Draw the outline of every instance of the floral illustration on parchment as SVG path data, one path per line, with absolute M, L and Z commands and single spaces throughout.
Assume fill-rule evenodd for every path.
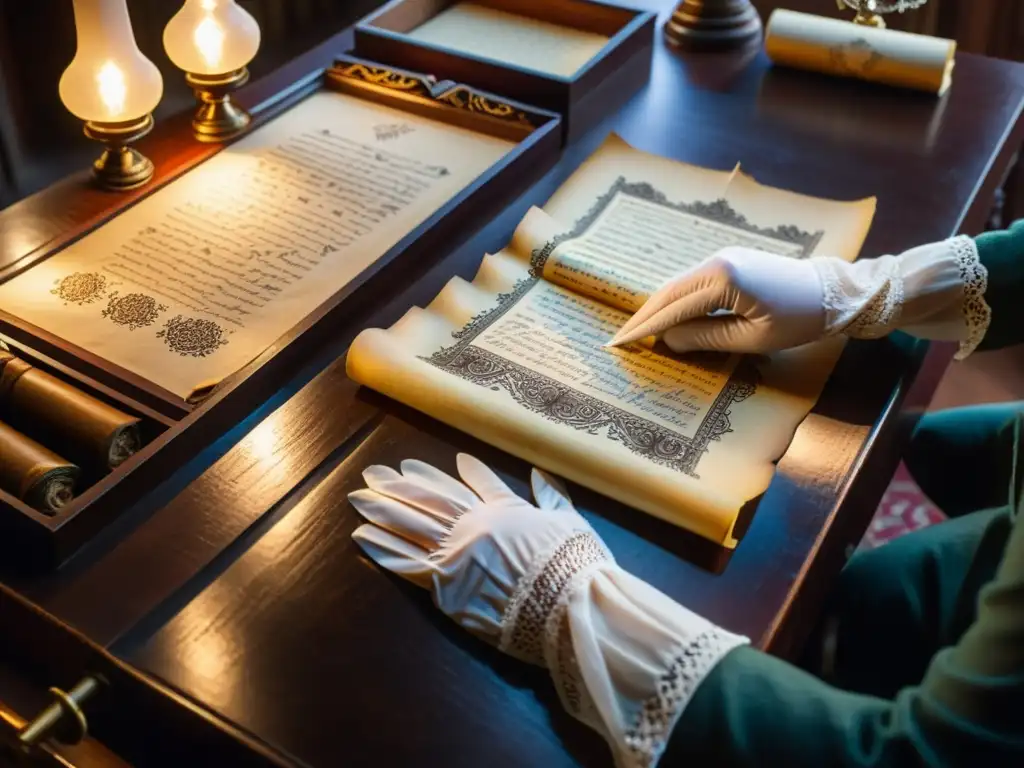
M 107 308 L 102 311 L 101 315 L 114 323 L 127 328 L 131 331 L 151 325 L 158 319 L 160 313 L 167 310 L 167 306 L 160 304 L 152 297 L 142 293 L 130 293 L 122 296 L 116 291 L 109 296 Z
M 69 304 L 83 305 L 92 303 L 103 296 L 107 289 L 107 279 L 100 272 L 76 272 L 54 281 L 55 288 L 50 291 L 64 302 L 65 306 Z
M 210 320 L 177 315 L 166 323 L 163 329 L 156 334 L 158 338 L 162 338 L 170 349 L 182 356 L 205 357 L 213 353 L 220 347 L 228 343 L 224 329 L 216 323 Z

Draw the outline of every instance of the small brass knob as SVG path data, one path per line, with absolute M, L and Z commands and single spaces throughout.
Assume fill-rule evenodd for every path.
M 27 747 L 37 746 L 51 737 L 64 744 L 71 745 L 80 743 L 87 734 L 87 721 L 81 706 L 99 690 L 102 681 L 95 677 L 86 677 L 75 685 L 68 693 L 58 688 L 50 688 L 49 692 L 55 700 L 51 703 L 19 732 L 18 737 L 21 744 Z

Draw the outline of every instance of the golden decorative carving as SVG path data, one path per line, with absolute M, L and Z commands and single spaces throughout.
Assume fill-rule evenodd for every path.
M 417 96 L 458 109 L 479 113 L 495 118 L 532 126 L 534 122 L 527 113 L 511 105 L 494 99 L 466 86 L 447 81 L 439 81 L 430 75 L 418 75 L 343 58 L 337 60 L 329 72 L 330 77 L 357 80 L 377 86 Z
M 465 86 L 455 85 L 443 93 L 436 95 L 435 99 L 454 107 L 484 114 L 501 119 L 513 121 L 528 125 L 533 124 L 528 116 L 522 111 L 515 108 L 508 104 L 491 99 Z
M 331 71 L 334 76 L 345 78 L 360 80 L 394 90 L 410 93 L 414 93 L 427 97 L 432 97 L 432 89 L 437 80 L 429 76 L 416 76 L 380 67 L 374 67 L 361 63 L 338 61 Z

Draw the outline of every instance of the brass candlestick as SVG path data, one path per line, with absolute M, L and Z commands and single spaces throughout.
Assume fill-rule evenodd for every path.
M 97 183 L 106 190 L 121 191 L 133 189 L 146 184 L 153 177 L 154 165 L 150 160 L 129 145 L 149 133 L 154 123 L 152 116 L 148 114 L 141 118 L 131 121 L 108 123 L 93 121 L 86 121 L 83 131 L 88 138 L 104 143 L 106 147 L 100 157 L 93 163 L 93 174 Z
M 761 19 L 749 0 L 683 0 L 666 23 L 664 32 L 669 43 L 681 48 L 691 50 L 727 50 L 744 47 L 760 36 L 762 31 Z
M 192 125 L 196 139 L 203 142 L 213 143 L 226 141 L 238 135 L 246 129 L 251 120 L 250 115 L 231 100 L 230 94 L 249 80 L 249 73 L 246 67 L 221 75 L 203 75 L 190 73 L 186 73 L 186 81 L 193 90 L 200 105 L 192 121 Z

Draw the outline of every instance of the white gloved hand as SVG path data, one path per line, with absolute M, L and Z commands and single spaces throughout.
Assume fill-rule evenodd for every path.
M 710 350 L 739 353 L 765 353 L 795 347 L 840 333 L 853 338 L 878 338 L 898 329 L 926 339 L 960 341 L 959 359 L 967 356 L 980 342 L 989 324 L 990 312 L 984 300 L 987 277 L 972 239 L 959 237 L 913 249 L 895 257 L 890 255 L 850 263 L 831 257 L 798 259 L 742 248 L 726 248 L 656 291 L 608 344 L 614 347 L 657 334 L 675 352 Z
M 469 455 L 457 456 L 462 483 L 423 462 L 403 461 L 401 473 L 385 466 L 370 466 L 363 474 L 369 488 L 353 492 L 348 498 L 369 523 L 359 527 L 352 536 L 377 564 L 431 591 L 435 604 L 460 625 L 514 657 L 549 669 L 566 710 L 607 738 L 619 766 L 631 768 L 656 765 L 677 720 L 701 681 L 728 651 L 749 641 L 712 624 L 621 569 L 589 523 L 574 509 L 564 489 L 552 478 L 534 469 L 532 485 L 537 507 L 516 495 L 488 467 Z
M 613 339 L 612 344 L 626 343 L 660 333 L 668 346 L 678 352 L 709 350 L 754 353 L 778 350 L 801 345 L 824 337 L 826 321 L 822 283 L 810 262 L 737 247 L 723 250 L 664 286 L 651 296 Z M 712 317 L 710 313 L 727 313 Z

